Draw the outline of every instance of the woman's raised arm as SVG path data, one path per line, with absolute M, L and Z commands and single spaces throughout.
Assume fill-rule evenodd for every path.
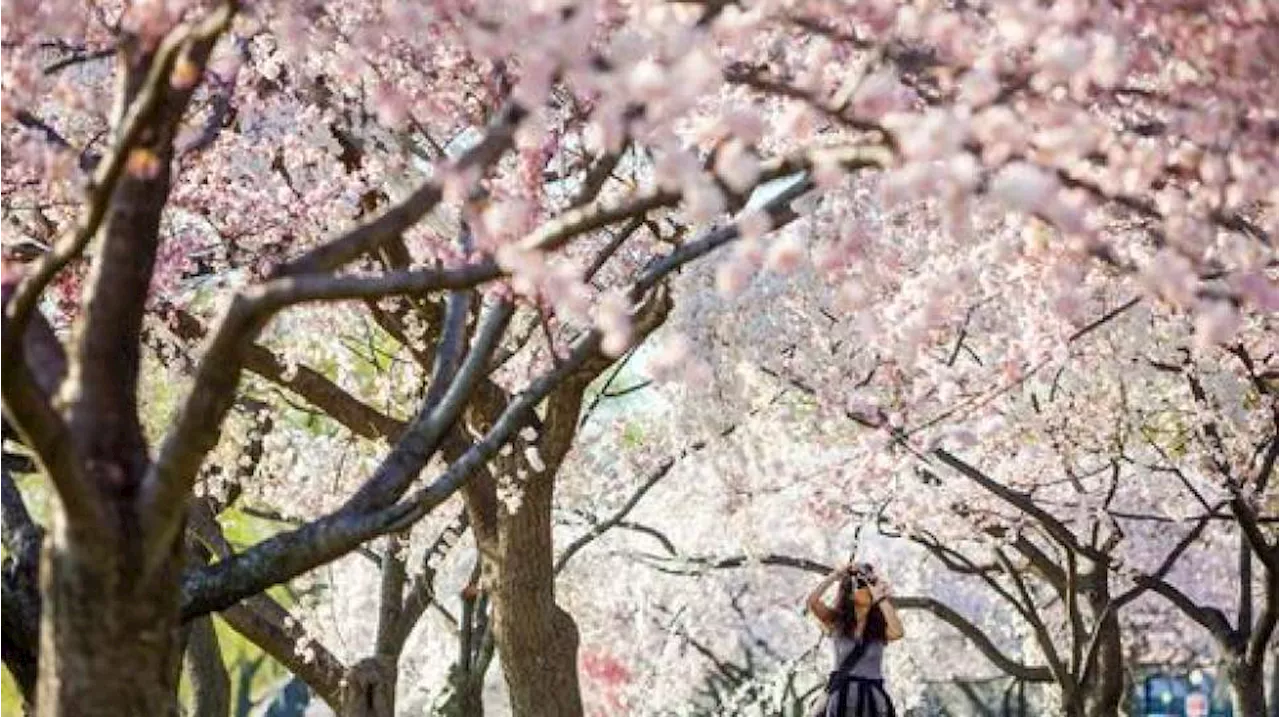
M 829 629 L 836 623 L 836 613 L 824 603 L 822 597 L 831 585 L 839 581 L 848 571 L 848 567 L 840 567 L 835 569 L 822 580 L 808 596 L 806 602 L 808 610 L 821 622 L 825 629 Z
M 905 634 L 904 628 L 895 607 L 890 599 L 892 592 L 889 582 L 881 577 L 871 588 L 873 600 L 873 606 L 879 606 L 886 623 L 885 638 L 887 642 L 892 642 L 903 638 Z

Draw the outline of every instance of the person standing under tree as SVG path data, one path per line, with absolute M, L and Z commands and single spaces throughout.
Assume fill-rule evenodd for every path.
M 833 640 L 835 667 L 828 680 L 824 707 L 815 714 L 827 717 L 896 717 L 892 701 L 884 688 L 882 664 L 885 645 L 904 637 L 903 627 L 891 601 L 889 582 L 879 577 L 869 563 L 851 563 L 834 570 L 808 595 L 807 606 Z M 822 598 L 831 585 L 839 582 L 835 605 L 829 607 Z

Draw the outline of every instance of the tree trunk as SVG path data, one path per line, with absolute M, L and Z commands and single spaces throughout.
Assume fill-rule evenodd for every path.
M 140 575 L 140 561 L 123 557 L 137 551 L 121 549 L 131 543 L 125 536 L 116 536 L 116 541 L 89 540 L 69 534 L 59 510 L 55 510 L 53 531 L 46 540 L 41 573 L 43 599 L 37 708 L 40 715 L 75 717 L 178 714 L 177 689 L 181 660 L 179 580 L 181 561 L 177 543 L 167 559 L 149 576 Z
M 1109 597 L 1104 591 L 1090 597 L 1094 615 L 1107 614 L 1097 629 L 1102 631 L 1096 662 L 1090 674 L 1090 680 L 1085 686 L 1087 693 L 1084 697 L 1086 707 L 1085 713 L 1091 717 L 1111 717 L 1118 715 L 1126 695 L 1123 648 L 1121 642 L 1121 629 L 1118 618 L 1114 612 L 1106 613 L 1105 608 Z
M 490 592 L 493 608 L 493 635 L 510 694 L 512 712 L 515 717 L 581 717 L 583 710 L 578 677 L 579 634 L 573 618 L 555 603 L 555 577 L 552 532 L 552 508 L 556 475 L 573 442 L 578 428 L 583 396 L 589 383 L 612 363 L 612 359 L 599 353 L 563 382 L 546 400 L 545 416 L 535 438 L 514 437 L 509 446 L 514 450 L 489 462 L 497 470 L 483 469 L 463 486 L 472 529 L 482 556 L 483 587 Z M 481 383 L 468 409 L 466 421 L 473 435 L 483 435 L 509 401 L 507 395 L 493 383 Z M 670 294 L 660 290 L 642 307 L 635 324 L 635 339 L 640 341 L 665 320 L 671 308 Z M 513 514 L 496 499 L 496 479 L 500 476 L 513 484 L 521 499 Z M 458 445 L 446 447 L 446 455 L 458 451 Z
M 1271 668 L 1269 678 L 1266 680 L 1267 684 L 1269 709 L 1267 714 L 1275 715 L 1280 708 L 1280 658 L 1274 645 L 1269 651 L 1271 660 Z
M 554 471 L 529 476 L 519 508 L 514 514 L 508 514 L 505 507 L 499 507 L 499 553 L 501 564 L 493 590 L 495 639 L 511 697 L 512 712 L 515 717 L 581 717 L 582 709 L 577 670 L 578 630 L 571 616 L 555 603 L 552 545 L 551 507 Z
M 493 609 L 491 629 L 508 688 L 514 717 L 581 717 L 582 709 L 577 670 L 578 630 L 571 616 L 554 602 L 555 580 L 551 512 L 556 472 L 572 443 L 586 379 L 580 378 L 563 384 L 549 399 L 546 419 L 536 440 L 530 441 L 518 436 L 512 440 L 512 451 L 494 460 L 463 486 L 472 529 L 482 557 L 481 587 L 489 595 Z M 483 384 L 469 409 L 468 422 L 473 433 L 482 434 L 506 405 L 506 396 L 493 384 Z M 521 499 L 514 514 L 497 497 L 498 477 L 513 484 Z M 478 691 L 483 683 L 483 666 L 475 671 Z M 461 449 L 455 444 L 446 449 L 447 454 Z M 530 462 L 529 456 L 536 452 L 540 461 Z
M 1237 717 L 1262 717 L 1268 714 L 1266 708 L 1265 683 L 1263 670 L 1251 667 L 1242 660 L 1228 666 L 1227 673 L 1231 688 L 1233 704 L 1233 714 Z
M 392 662 L 374 657 L 369 657 L 357 663 L 348 673 L 345 680 L 341 713 L 343 717 L 394 717 L 395 711 L 396 673 L 396 665 Z
M 1085 717 L 1085 711 L 1081 703 L 1079 691 L 1074 692 L 1068 688 L 1062 691 L 1062 714 L 1066 717 Z
M 484 709 L 482 696 L 484 681 L 484 672 L 474 673 L 455 670 L 449 677 L 451 690 L 444 704 L 440 709 L 439 713 L 445 717 L 483 717 Z
M 463 592 L 459 636 L 459 655 L 456 663 L 451 667 L 448 678 L 450 690 L 438 713 L 444 717 L 484 717 L 483 690 L 488 669 L 492 659 L 494 647 L 487 616 L 489 602 L 487 597 L 479 595 L 475 589 L 475 581 L 479 574 L 473 573 L 473 578 Z
M 190 711 L 191 717 L 228 717 L 230 710 L 230 678 L 223 661 L 220 644 L 211 618 L 206 616 L 190 622 L 186 652 L 185 669 L 192 692 L 192 707 Z

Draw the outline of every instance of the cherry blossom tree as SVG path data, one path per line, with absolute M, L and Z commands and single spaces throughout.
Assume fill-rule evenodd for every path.
M 60 510 L 49 551 L 58 579 L 42 590 L 40 607 L 47 634 L 36 702 L 48 714 L 126 708 L 153 711 L 174 699 L 178 621 L 226 607 L 338 556 L 379 535 L 402 530 L 440 504 L 488 460 L 522 484 L 505 488 L 528 509 L 498 515 L 495 485 L 468 487 L 496 606 L 495 632 L 504 659 L 516 709 L 578 710 L 574 629 L 553 601 L 548 574 L 550 481 L 528 480 L 558 462 L 572 438 L 582 392 L 592 376 L 665 314 L 664 276 L 739 235 L 732 224 L 654 256 L 652 249 L 670 245 L 659 228 L 648 249 L 631 246 L 630 283 L 608 292 L 592 312 L 593 292 L 585 283 L 635 230 L 590 252 L 596 263 L 586 271 L 542 259 L 577 235 L 678 203 L 684 193 L 660 188 L 633 198 L 600 195 L 623 151 L 606 145 L 569 195 L 544 193 L 545 143 L 559 138 L 543 105 L 553 75 L 575 66 L 586 72 L 600 59 L 584 45 L 535 72 L 531 61 L 524 85 L 510 86 L 502 59 L 469 54 L 467 63 L 496 82 L 488 94 L 500 103 L 485 135 L 390 205 L 374 189 L 357 197 L 356 213 L 379 212 L 325 241 L 311 235 L 292 258 L 273 261 L 293 248 L 295 229 L 323 232 L 350 205 L 337 201 L 338 214 L 296 223 L 277 236 L 256 221 L 281 221 L 262 206 L 249 217 L 216 205 L 228 199 L 221 191 L 197 200 L 198 186 L 249 180 L 231 160 L 273 131 L 250 115 L 238 115 L 240 148 L 216 115 L 217 97 L 209 98 L 213 140 L 176 141 L 200 76 L 213 73 L 211 51 L 240 8 L 224 5 L 166 10 L 141 6 L 67 32 L 119 38 L 121 118 L 108 120 L 113 142 L 95 161 L 84 215 L 29 271 L 11 271 L 13 290 L 7 302 L 6 415 L 58 492 Z M 181 580 L 181 528 L 188 520 L 188 498 L 235 397 L 241 369 L 252 366 L 343 410 L 361 406 L 313 370 L 299 375 L 254 342 L 273 315 L 294 304 L 448 292 L 427 340 L 372 305 L 385 330 L 418 350 L 432 377 L 416 417 L 378 435 L 396 439 L 365 482 L 325 514 L 247 550 L 190 570 Z M 188 214 L 200 214 L 222 249 L 215 272 L 238 287 L 206 341 L 173 422 L 157 440 L 153 459 L 138 417 L 139 350 L 148 305 L 169 330 L 198 338 L 203 331 L 163 289 L 190 270 L 183 250 L 156 253 L 170 230 L 205 239 Z M 507 363 L 496 355 L 519 295 L 531 303 L 548 342 L 509 382 L 531 375 L 533 382 L 514 394 L 483 377 Z M 37 308 L 43 292 L 66 266 L 70 273 L 98 234 L 105 237 L 80 276 L 62 289 L 85 287 L 83 302 L 68 301 L 74 342 L 65 376 L 41 357 L 61 354 L 60 341 Z M 213 85 L 232 85 L 241 69 L 272 83 L 283 59 L 277 46 L 257 47 L 254 23 L 276 23 L 281 31 L 303 17 L 263 9 L 230 44 L 232 53 Z M 425 260 L 406 250 L 402 236 L 447 195 L 463 200 L 461 238 L 437 243 Z M 310 146 L 272 166 L 276 208 L 297 211 L 294 198 L 324 183 Z M 468 196 L 469 186 L 514 143 L 527 150 L 488 192 L 506 195 L 493 207 Z M 503 24 L 465 7 L 436 28 L 454 33 L 456 51 L 468 53 L 467 21 L 500 45 Z M 326 43 L 354 30 L 370 33 L 391 19 L 377 12 L 367 24 L 355 14 L 329 17 Z M 750 185 L 805 170 L 812 160 L 804 154 L 753 167 Z M 338 157 L 322 157 L 340 175 L 381 174 L 351 145 Z M 410 494 L 410 484 L 435 453 L 451 456 L 441 478 Z M 43 119 L 26 110 L 20 126 L 43 128 L 46 153 L 71 145 Z M 787 203 L 812 185 L 803 181 L 765 207 L 775 223 L 794 216 Z M 531 15 L 560 33 L 582 37 L 573 12 Z M 41 24 L 15 28 L 14 47 L 38 54 Z M 469 289 L 513 273 L 520 278 L 496 288 L 480 307 Z M 367 254 L 385 267 L 373 273 L 335 271 Z M 839 161 L 859 166 L 888 156 L 853 147 Z M 458 106 L 444 112 L 455 134 L 466 131 L 473 119 Z M 560 117 L 573 132 L 576 155 L 582 153 L 582 111 Z M 446 440 L 466 407 L 477 434 Z M 242 67 L 256 49 L 267 56 L 260 75 Z M 78 180 L 64 173 L 41 178 L 70 191 Z M 109 679 L 104 666 L 158 679 Z M 553 658 L 561 663 L 548 682 L 534 666 Z M 11 103 L 25 102 L 37 88 L 16 83 Z M 536 229 L 537 237 L 503 245 L 502 236 Z M 60 382 L 71 405 L 64 411 L 51 403 Z M 173 226 L 160 222 L 168 200 L 177 201 Z M 174 160 L 200 166 L 171 180 Z M 403 99 L 384 87 L 383 114 Z M 345 45 L 335 54 L 359 62 L 361 51 Z M 579 101 L 571 93 L 553 102 L 565 109 Z M 507 549 L 530 553 L 528 560 L 507 560 Z M 217 553 L 217 535 L 196 535 Z M 136 633 L 156 636 L 151 642 L 123 638 Z M 474 89 L 464 80 L 458 101 Z M 506 352 L 520 354 L 519 339 Z
M 745 395 L 791 391 L 821 399 L 818 413 L 801 412 L 773 435 L 816 435 L 814 447 L 846 444 L 826 470 L 794 472 L 748 450 L 716 469 L 740 477 L 740 490 L 785 514 L 806 514 L 837 534 L 850 515 L 812 509 L 813 497 L 880 515 L 886 527 L 925 546 L 948 572 L 986 581 L 998 604 L 968 611 L 946 603 L 955 583 L 940 589 L 941 600 L 908 592 L 902 607 L 924 610 L 959 628 L 998 668 L 1021 678 L 1059 681 L 1064 710 L 1113 713 L 1124 694 L 1123 665 L 1158 659 L 1147 634 L 1152 620 L 1130 621 L 1127 611 L 1159 609 L 1161 622 L 1178 624 L 1178 644 L 1206 657 L 1214 651 L 1243 711 L 1260 703 L 1263 680 L 1233 678 L 1243 666 L 1261 671 L 1268 641 L 1274 642 L 1268 581 L 1255 573 L 1274 557 L 1274 461 L 1269 450 L 1275 435 L 1274 316 L 1259 317 L 1227 348 L 1206 347 L 1183 318 L 1127 299 L 1066 337 L 1058 356 L 996 382 L 1004 367 L 987 368 L 1012 338 L 1000 332 L 1000 308 L 977 300 L 963 327 L 933 354 L 943 373 L 924 386 L 930 391 L 906 401 L 901 385 L 876 379 L 885 362 L 875 357 L 846 378 L 807 385 L 829 355 L 858 336 L 822 318 L 822 333 L 810 331 L 806 319 L 752 339 L 732 309 L 707 309 L 691 325 L 705 341 L 705 360 L 761 362 Z M 745 557 L 709 556 L 701 565 L 734 568 L 757 559 L 767 565 L 826 571 L 810 557 L 832 554 L 824 540 L 796 546 L 762 530 Z M 1007 614 L 1003 624 L 1026 619 L 1037 665 L 1009 658 L 972 616 L 997 609 Z M 773 305 L 819 302 L 824 295 L 764 281 L 743 296 L 751 302 L 766 294 Z M 809 489 L 788 511 L 775 501 L 778 484 Z M 963 355 L 972 357 L 973 373 L 949 363 Z M 1198 637 L 1187 637 L 1192 624 L 1215 626 Z M 787 307 L 782 312 L 799 318 L 821 314 Z M 849 433 L 830 429 L 829 421 L 862 428 Z M 957 376 L 970 385 L 937 390 Z M 1215 426 L 1216 440 L 1195 426 Z M 1218 606 L 1238 604 L 1235 617 Z M 793 347 L 810 340 L 807 354 Z M 1210 455 L 1233 456 L 1228 464 Z
M 1174 350 L 1185 361 L 1171 374 L 1188 382 L 1187 388 L 1133 368 L 1146 361 L 1155 372 L 1170 372 L 1169 365 L 1148 354 L 1162 345 L 1149 343 L 1134 356 L 1112 341 L 1103 356 L 1124 368 L 1111 376 L 1095 362 L 1081 379 L 1059 370 L 1043 399 L 1031 398 L 1033 412 L 1003 416 L 1010 428 L 1004 437 L 987 436 L 983 443 L 1016 458 L 1013 466 L 988 475 L 940 446 L 928 455 L 1022 513 L 1021 519 L 981 517 L 975 523 L 1025 556 L 1049 582 L 1063 589 L 1058 598 L 1069 613 L 1079 607 L 1069 594 L 1080 589 L 1098 623 L 1087 633 L 1068 614 L 1073 660 L 1089 676 L 1088 659 L 1106 654 L 1109 634 L 1114 673 L 1119 674 L 1119 621 L 1104 631 L 1100 628 L 1137 599 L 1154 592 L 1211 635 L 1240 711 L 1247 713 L 1263 708 L 1265 646 L 1274 639 L 1276 604 L 1273 588 L 1276 537 L 1263 527 L 1262 515 L 1274 502 L 1276 384 L 1263 378 L 1269 371 L 1274 327 L 1268 320 L 1252 340 L 1191 360 L 1192 349 L 1185 345 Z M 1024 539 L 1037 533 L 1050 539 L 1061 556 L 1051 562 L 1067 573 L 1055 575 Z M 949 514 L 968 517 L 983 504 L 969 500 Z M 1234 622 L 1212 604 L 1236 604 Z M 1040 469 L 1036 454 L 1051 449 L 1050 463 Z M 1211 400 L 1203 386 L 1210 375 L 1217 389 Z M 937 555 L 948 548 L 933 540 L 928 548 Z M 1182 559 L 1196 545 L 1204 555 Z M 1230 420 L 1230 438 L 1217 425 Z M 1254 565 L 1262 565 L 1263 580 L 1256 580 Z M 1066 400 L 1060 415 L 1052 404 Z M 1001 526 L 1014 527 L 1012 540 Z

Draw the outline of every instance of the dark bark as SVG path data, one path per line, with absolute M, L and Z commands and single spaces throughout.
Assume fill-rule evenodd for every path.
M 451 692 L 440 712 L 446 717 L 484 717 L 484 707 L 482 698 L 483 684 L 483 674 L 463 673 L 455 672 L 450 675 Z
M 11 672 L 26 706 L 34 705 L 36 694 L 40 609 L 40 600 L 34 570 L 27 571 L 18 561 L 6 560 L 3 572 L 2 599 L 0 603 L 0 643 L 2 647 L 4 665 Z
M 38 566 L 44 532 L 32 519 L 10 471 L 6 467 L 3 472 L 3 541 L 7 554 L 3 566 L 0 607 L 0 638 L 4 663 L 14 678 L 28 708 L 34 706 L 37 676 L 40 605 Z
M 340 714 L 344 717 L 395 717 L 395 694 L 397 679 L 397 669 L 396 660 L 374 656 L 357 663 L 346 675 Z
M 494 476 L 472 482 L 464 489 L 473 530 L 484 561 L 484 585 L 493 604 L 493 636 L 508 686 L 513 714 L 517 717 L 579 717 L 583 711 L 577 669 L 579 635 L 574 619 L 555 602 L 555 559 L 552 537 L 552 508 L 554 500 L 555 477 L 576 436 L 583 395 L 591 381 L 613 362 L 597 352 L 548 396 L 546 414 L 537 436 L 527 440 L 522 436 L 511 439 L 512 454 L 490 460 L 503 477 L 519 488 L 520 502 L 514 513 L 496 500 Z M 472 431 L 487 429 L 506 406 L 506 399 L 493 384 L 483 384 L 468 416 Z M 636 340 L 641 340 L 664 321 L 671 307 L 669 294 L 659 291 L 639 310 L 636 322 Z
M 459 655 L 449 674 L 449 694 L 439 712 L 446 717 L 482 717 L 484 712 L 482 692 L 486 674 L 493 655 L 491 637 L 487 620 L 488 600 L 477 591 L 475 583 L 480 575 L 477 569 L 462 596 L 462 606 L 459 630 Z
M 577 675 L 578 631 L 573 619 L 555 603 L 551 530 L 552 474 L 532 478 L 526 487 L 521 505 L 514 515 L 504 515 L 500 521 L 498 555 L 502 567 L 493 586 L 495 639 L 502 658 L 501 662 L 510 691 L 513 714 L 521 717 L 539 715 L 570 717 L 583 714 Z
M 443 702 L 435 710 L 443 717 L 482 717 L 484 710 L 482 694 L 485 678 L 493 653 L 492 634 L 489 630 L 487 597 L 479 591 L 478 586 L 483 559 L 477 559 L 470 578 L 461 592 L 461 609 L 457 625 L 458 651 L 454 664 L 450 668 L 448 676 L 448 692 Z
M 41 573 L 43 600 L 38 701 L 41 714 L 91 717 L 97 715 L 172 715 L 177 713 L 177 678 L 181 663 L 178 582 L 181 553 L 175 549 L 169 559 L 146 577 L 138 575 L 135 566 L 123 564 L 121 552 L 116 544 L 82 540 L 73 532 L 56 525 L 63 518 L 55 516 L 55 528 L 46 544 Z
M 402 635 L 399 629 L 400 620 L 404 607 L 404 593 L 407 580 L 406 565 L 403 555 L 407 549 L 407 535 L 388 535 L 385 540 L 386 548 L 382 555 L 379 616 L 376 633 L 374 654 L 356 663 L 346 675 L 343 696 L 342 713 L 343 717 L 394 717 L 398 676 L 398 662 L 407 632 Z
M 509 691 L 513 714 L 519 717 L 538 715 L 582 715 L 582 705 L 577 679 L 578 630 L 571 617 L 555 603 L 551 519 L 555 471 L 560 463 L 548 456 L 544 472 L 534 472 L 522 453 L 531 445 L 517 438 L 513 454 L 492 463 L 513 479 L 525 474 L 520 508 L 513 514 L 496 500 L 495 479 L 487 471 L 464 487 L 472 528 L 483 558 L 483 585 L 493 604 L 493 636 Z M 482 396 L 472 405 L 472 422 L 485 426 L 503 410 L 505 399 L 495 385 L 487 384 Z M 484 673 L 474 665 L 458 677 L 478 691 Z
M 1267 714 L 1266 707 L 1266 684 L 1264 672 L 1259 666 L 1251 665 L 1241 659 L 1228 662 L 1226 671 L 1231 690 L 1233 705 L 1233 714 L 1242 717 L 1261 717 Z
M 92 261 L 85 298 L 74 332 L 64 415 L 13 385 L 5 384 L 6 413 L 36 452 L 59 496 L 41 561 L 41 616 L 37 704 L 41 715 L 176 715 L 181 649 L 179 582 L 182 566 L 180 531 L 158 536 L 148 533 L 146 516 L 138 507 L 139 488 L 149 467 L 149 452 L 136 410 L 141 327 L 169 189 L 173 137 L 195 88 L 176 88 L 169 80 L 179 56 L 201 69 L 235 9 L 229 5 L 213 11 L 203 22 L 181 28 L 150 50 L 131 38 L 122 41 L 119 92 L 113 120 L 116 141 L 96 178 L 75 243 L 45 265 L 44 280 L 83 249 L 92 233 L 101 237 Z M 6 351 L 5 373 L 25 370 L 31 358 L 18 362 Z
M 1096 593 L 1090 596 L 1093 613 L 1098 622 L 1092 630 L 1100 632 L 1095 664 L 1084 666 L 1088 676 L 1084 684 L 1086 711 L 1091 717 L 1108 717 L 1118 714 L 1126 695 L 1123 647 L 1121 641 L 1121 628 L 1116 612 L 1106 610 L 1106 593 Z
M 289 375 L 283 360 L 270 350 L 260 344 L 254 343 L 245 347 L 244 358 L 246 369 L 293 392 L 356 435 L 371 439 L 385 438 L 393 441 L 404 431 L 405 423 L 374 409 L 356 398 L 312 367 L 304 365 L 296 365 L 293 375 Z M 168 328 L 189 346 L 195 346 L 207 336 L 207 329 L 196 317 L 179 307 L 164 304 L 161 314 L 167 318 Z
M 103 531 L 95 536 L 71 521 L 47 540 L 42 572 L 43 612 L 38 701 L 43 715 L 176 714 L 176 674 L 180 656 L 177 579 L 182 565 L 177 540 L 160 552 L 164 564 L 147 567 L 145 541 L 135 498 L 150 461 L 137 413 L 138 337 L 159 236 L 160 217 L 168 192 L 171 151 L 164 137 L 152 149 L 160 165 L 153 177 L 124 176 L 113 195 L 76 340 L 75 363 L 78 369 L 67 418 L 72 444 L 104 517 Z
M 1053 682 L 1053 676 L 1050 670 L 1043 666 L 1026 665 L 1007 656 L 982 629 L 944 603 L 934 598 L 910 596 L 906 597 L 896 596 L 893 600 L 895 607 L 906 610 L 921 610 L 926 611 L 954 628 L 962 634 L 999 669 L 1004 673 L 1020 681 L 1041 682 Z
M 582 715 L 582 706 L 577 671 L 578 631 L 572 617 L 555 603 L 554 584 L 555 579 L 551 511 L 556 470 L 572 442 L 585 381 L 580 379 L 568 382 L 551 395 L 542 434 L 532 441 L 515 438 L 511 455 L 491 461 L 505 479 L 515 481 L 522 493 L 519 508 L 513 513 L 497 501 L 495 477 L 486 471 L 463 487 L 471 523 L 483 560 L 483 585 L 493 604 L 492 633 L 508 686 L 513 714 L 522 717 L 537 715 Z M 472 430 L 486 429 L 505 407 L 507 399 L 497 387 L 486 382 L 468 414 Z M 484 673 L 477 664 L 460 677 L 478 692 Z M 525 452 L 538 451 L 542 470 L 535 470 Z M 604 367 L 596 362 L 586 370 L 590 376 Z
M 340 708 L 343 701 L 341 685 L 348 669 L 323 646 L 313 642 L 308 645 L 313 652 L 312 659 L 303 660 L 296 648 L 300 639 L 305 638 L 305 631 L 297 622 L 288 622 L 288 612 L 267 594 L 258 594 L 241 602 L 220 613 L 231 627 L 279 662 L 311 688 L 313 692 L 335 710 Z
M 190 623 L 184 666 L 192 692 L 193 705 L 190 714 L 194 717 L 228 717 L 230 709 L 230 678 L 222 657 L 220 645 L 211 617 L 203 617 Z

